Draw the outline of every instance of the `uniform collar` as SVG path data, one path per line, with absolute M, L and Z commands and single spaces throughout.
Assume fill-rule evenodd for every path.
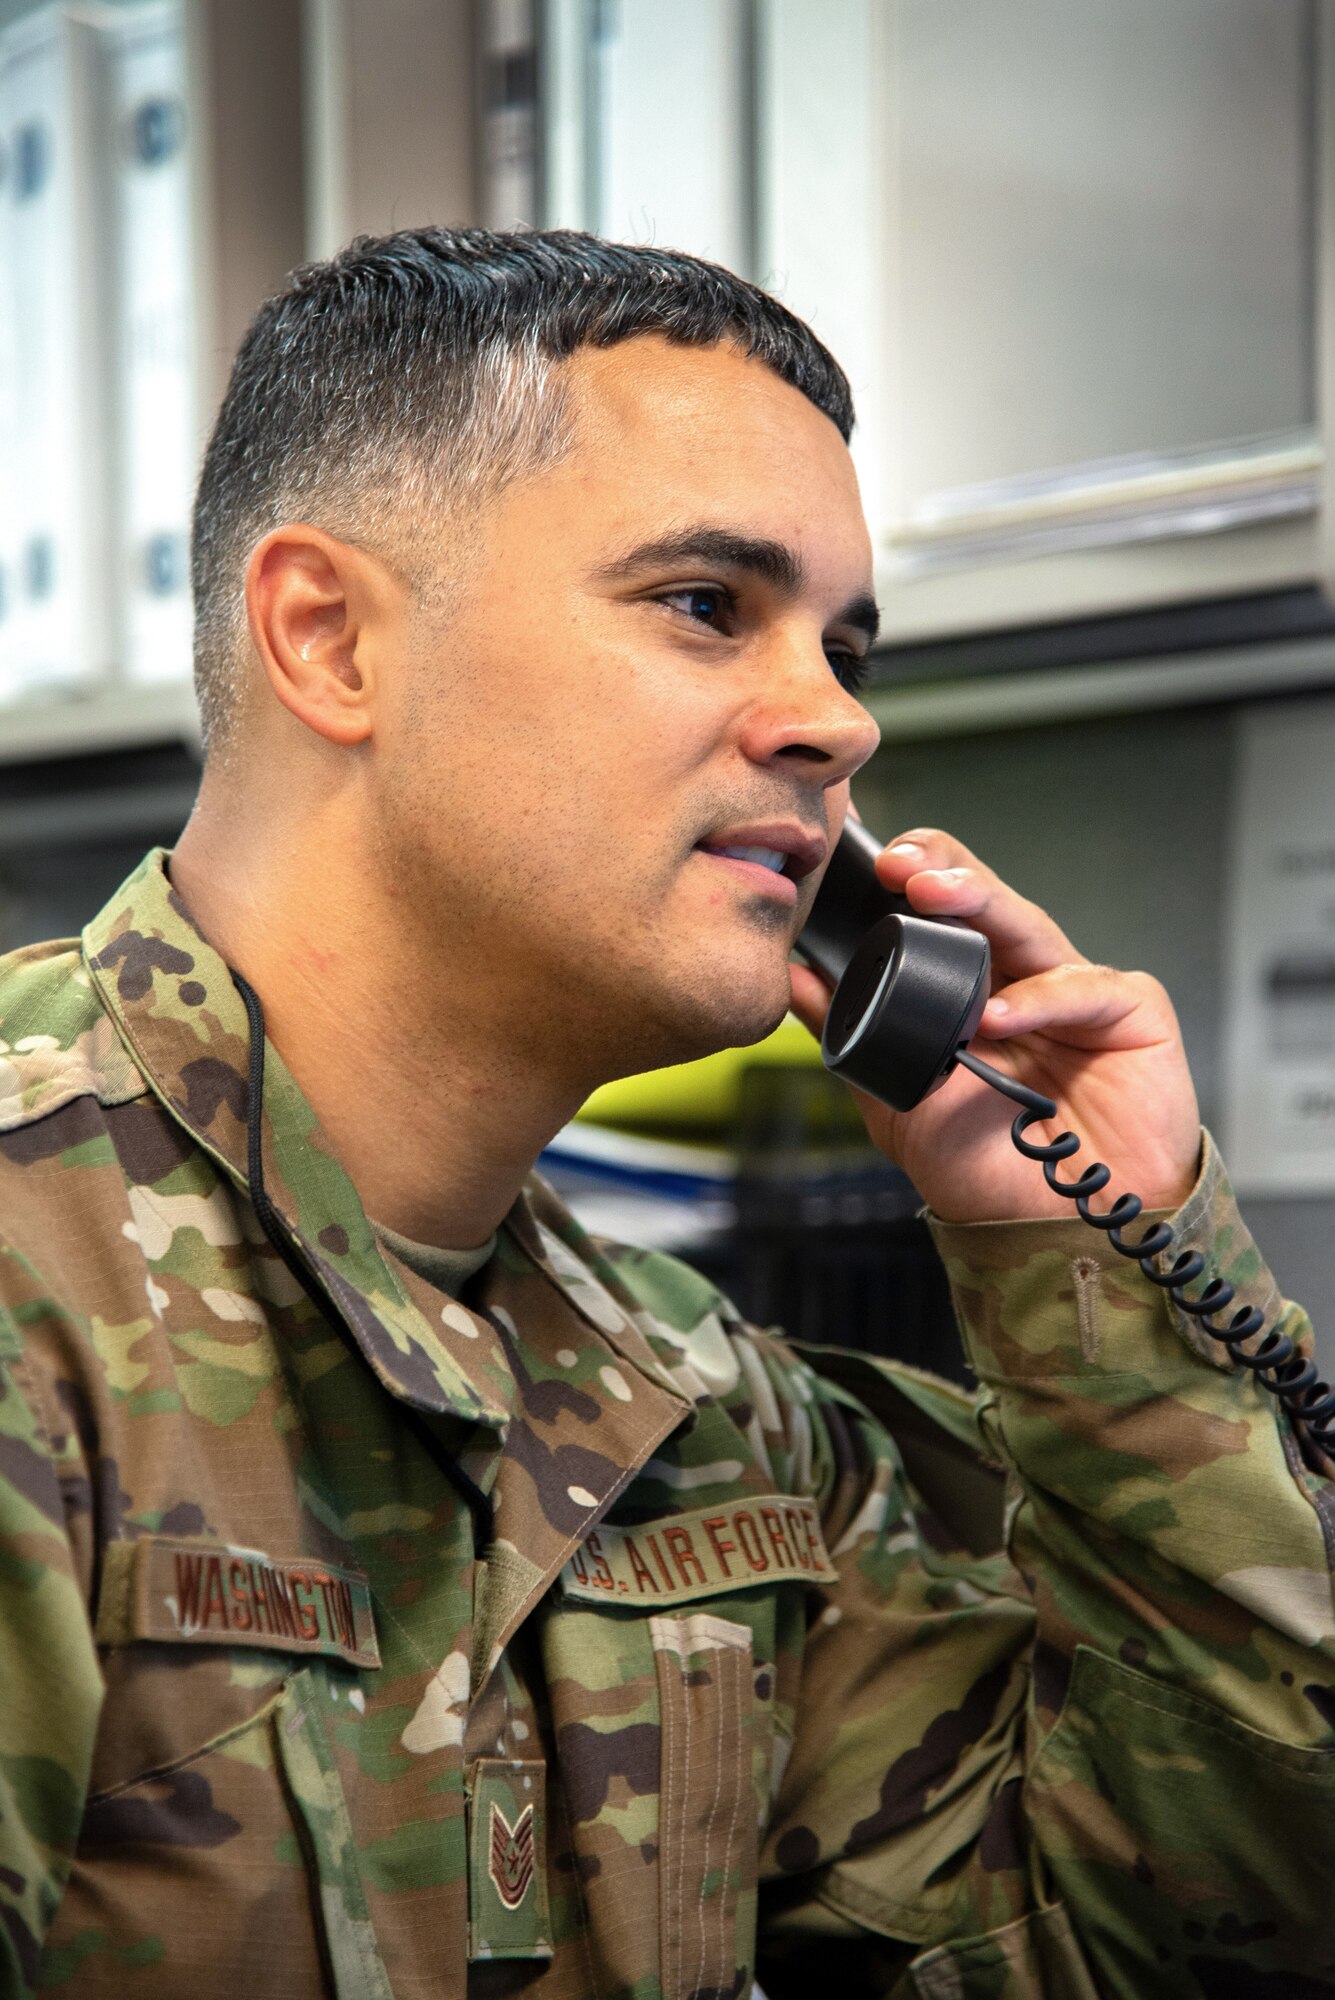
M 513 1408 L 514 1385 L 494 1338 L 443 1340 L 432 1323 L 439 1296 L 383 1253 L 354 1188 L 279 1053 L 268 1043 L 263 1112 L 265 1187 L 302 1258 L 334 1301 L 375 1374 L 391 1393 L 424 1410 L 504 1426 Z M 156 1097 L 240 1189 L 248 1194 L 247 1137 L 249 1037 L 246 1011 L 224 960 L 203 938 L 166 874 L 167 852 L 155 848 L 83 933 L 84 962 L 97 991 Z M 691 1408 L 631 1319 L 580 1262 L 535 1222 L 526 1193 L 505 1225 L 594 1340 L 606 1341 L 685 1417 Z M 466 1309 L 454 1304 L 442 1318 L 457 1333 Z

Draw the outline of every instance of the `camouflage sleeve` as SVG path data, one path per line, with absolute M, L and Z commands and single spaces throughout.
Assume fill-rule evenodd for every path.
M 69 1535 L 57 1444 L 40 1419 L 23 1352 L 27 1317 L 53 1310 L 35 1296 L 30 1272 L 0 1242 L 0 1691 L 0 1993 L 18 2000 L 35 1990 L 39 1953 L 68 1877 L 85 1798 L 103 1686 L 81 1580 Z
M 1018 1473 L 1020 1493 L 1010 1532 L 1010 1547 L 1034 1594 L 1038 1612 L 1039 1710 L 1055 1717 L 1078 1646 L 1093 1645 L 1178 1690 L 1201 1694 L 1238 1719 L 1297 1740 L 1327 1736 L 1335 1711 L 1298 1685 L 1335 1661 L 1329 1534 L 1335 1533 L 1335 1486 L 1304 1466 L 1285 1415 L 1268 1393 L 1095 1231 L 1074 1221 L 962 1226 L 933 1223 L 971 1363 L 982 1386 L 980 1423 L 996 1450 Z M 1302 1308 L 1283 1302 L 1240 1215 L 1218 1155 L 1207 1139 L 1201 1179 L 1175 1222 L 1178 1242 L 1201 1250 L 1209 1267 L 1236 1285 L 1239 1302 L 1254 1303 L 1306 1353 L 1313 1337 Z
M 1307 1468 L 1277 1401 L 1090 1227 L 1078 1221 L 935 1227 L 969 1357 L 979 1377 L 981 1430 L 1013 1471 L 1008 1547 L 1036 1608 L 1032 1693 L 1025 1754 L 1026 1829 L 1042 1856 L 1043 1892 L 1063 1899 L 1104 1989 L 1116 1992 L 1302 1992 L 1335 1961 L 1325 1862 L 1335 1830 L 1335 1619 L 1332 1598 L 1335 1485 Z M 1177 1235 L 1308 1354 L 1313 1334 L 1302 1310 L 1283 1301 L 1240 1216 L 1220 1160 L 1207 1136 L 1199 1184 L 1175 1220 Z

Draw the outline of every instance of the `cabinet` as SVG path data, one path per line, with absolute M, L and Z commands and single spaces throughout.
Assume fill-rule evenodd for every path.
M 1078 8 L 1063 0 L 734 0 L 696 10 L 638 0 L 549 0 L 545 10 L 545 217 L 715 254 L 770 286 L 815 326 L 850 372 L 860 413 L 855 449 L 875 540 L 888 639 L 893 643 L 1298 587 L 1323 579 L 1320 292 L 1323 263 L 1326 0 L 1108 0 Z

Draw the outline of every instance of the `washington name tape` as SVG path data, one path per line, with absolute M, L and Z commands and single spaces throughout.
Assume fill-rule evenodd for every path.
M 816 1504 L 808 1499 L 768 1494 L 713 1508 L 703 1508 L 625 1528 L 602 1523 L 585 1537 L 560 1574 L 565 1596 L 582 1601 L 664 1604 L 688 1601 L 784 1581 L 827 1584 L 838 1577 L 824 1543 Z
M 115 1644 L 144 1639 L 190 1644 L 244 1646 L 339 1657 L 358 1667 L 374 1667 L 380 1664 L 369 1585 L 359 1573 L 306 1557 L 281 1559 L 257 1550 L 198 1539 L 145 1535 L 132 1542 L 115 1542 L 108 1546 L 96 1624 L 99 1641 Z

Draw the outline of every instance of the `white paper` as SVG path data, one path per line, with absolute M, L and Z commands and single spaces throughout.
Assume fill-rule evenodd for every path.
M 124 10 L 109 27 L 110 104 L 115 165 L 120 489 L 116 514 L 126 676 L 138 684 L 181 680 L 190 672 L 191 610 L 188 571 L 189 512 L 198 445 L 192 361 L 189 181 L 183 24 L 176 4 L 151 4 Z
M 1236 805 L 1226 1003 L 1226 1140 L 1230 1171 L 1240 1191 L 1256 1194 L 1335 1192 L 1335 698 L 1246 710 L 1239 718 Z
M 0 708 L 19 691 L 19 662 L 17 636 L 20 544 L 19 485 L 19 395 L 13 227 L 13 200 L 8 189 L 0 188 Z M 13 126 L 4 47 L 0 40 L 0 148 L 7 148 Z
M 98 46 L 93 28 L 59 7 L 23 19 L 0 39 L 0 144 L 8 161 L 0 284 L 0 356 L 8 379 L 0 425 L 5 458 L 5 498 L 0 504 L 5 614 L 0 630 L 0 700 L 36 687 L 78 685 L 106 670 L 110 656 L 105 535 L 106 399 L 97 361 L 98 328 L 104 314 L 102 232 L 89 160 L 97 125 Z

